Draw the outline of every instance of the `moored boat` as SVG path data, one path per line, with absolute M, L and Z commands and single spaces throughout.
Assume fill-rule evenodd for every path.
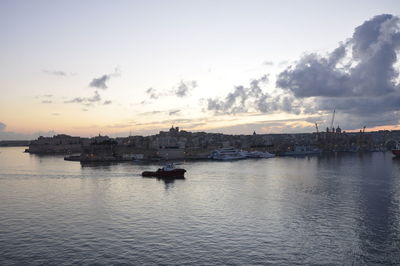
M 268 152 L 254 151 L 250 151 L 252 152 L 247 152 L 246 155 L 247 158 L 270 158 L 275 157 L 275 154 L 273 154 Z
M 319 148 L 310 146 L 306 146 L 296 145 L 293 150 L 287 151 L 280 154 L 282 156 L 299 156 L 314 155 L 318 155 L 322 153 L 322 152 Z
M 181 168 L 175 168 L 174 164 L 168 164 L 161 168 L 160 168 L 156 171 L 146 171 L 142 172 L 142 176 L 144 177 L 148 177 L 167 178 L 184 178 L 184 173 L 185 175 L 186 170 Z
M 392 149 L 392 153 L 397 157 L 400 157 L 400 144 L 398 143 L 396 143 L 396 145 L 394 149 Z
M 247 158 L 245 152 L 241 150 L 233 148 L 221 148 L 223 149 L 214 150 L 209 156 L 210 159 L 217 160 L 222 160 L 226 161 L 227 160 L 236 160 L 243 159 Z

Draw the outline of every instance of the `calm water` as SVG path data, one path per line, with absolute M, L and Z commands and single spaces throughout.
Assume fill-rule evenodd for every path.
M 182 166 L 188 171 L 186 180 L 180 180 L 170 183 L 139 176 L 140 171 L 156 169 L 157 165 L 144 165 L 129 163 L 83 166 L 78 163 L 65 161 L 59 156 L 36 156 L 22 153 L 23 148 L 0 148 L 0 265 L 27 264 L 156 264 L 194 264 L 201 265 L 224 264 L 257 264 L 292 265 L 296 264 L 357 265 L 400 265 L 400 160 L 394 160 L 390 153 L 353 154 L 304 158 L 279 158 L 230 162 L 187 162 Z

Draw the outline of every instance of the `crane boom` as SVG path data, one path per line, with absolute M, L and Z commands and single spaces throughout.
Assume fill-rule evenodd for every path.
M 319 133 L 318 126 L 318 125 L 315 121 L 315 125 L 317 133 Z
M 334 109 L 331 122 L 330 129 L 333 129 L 333 125 L 335 116 L 335 109 Z

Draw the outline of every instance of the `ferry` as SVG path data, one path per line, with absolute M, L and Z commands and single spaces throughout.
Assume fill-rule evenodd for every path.
M 232 148 L 221 148 L 223 149 L 214 150 L 209 156 L 210 159 L 217 160 L 225 160 L 223 161 L 230 160 L 236 160 L 243 159 L 247 158 L 246 154 L 247 153 L 243 151 L 238 149 Z

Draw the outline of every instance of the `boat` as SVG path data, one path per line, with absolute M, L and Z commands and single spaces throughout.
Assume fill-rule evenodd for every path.
M 209 156 L 210 159 L 217 160 L 224 160 L 222 161 L 229 160 L 236 160 L 248 158 L 246 156 L 246 152 L 243 151 L 235 148 L 221 148 L 223 149 L 214 150 Z
M 400 157 L 400 144 L 398 143 L 396 143 L 396 145 L 394 149 L 392 149 L 392 153 L 397 157 Z
M 256 151 L 252 151 L 250 152 L 246 152 L 245 154 L 247 158 L 270 158 L 275 157 L 275 154 L 274 154 L 267 152 Z
M 293 150 L 287 151 L 280 154 L 282 156 L 300 156 L 313 155 L 317 155 L 321 154 L 322 151 L 319 148 L 311 146 L 296 145 Z
M 175 164 L 169 163 L 171 164 L 166 164 L 164 167 L 160 168 L 156 171 L 146 171 L 142 172 L 142 176 L 144 177 L 148 177 L 167 178 L 184 178 L 184 173 L 185 175 L 186 170 L 181 168 L 177 168 L 173 165 Z

